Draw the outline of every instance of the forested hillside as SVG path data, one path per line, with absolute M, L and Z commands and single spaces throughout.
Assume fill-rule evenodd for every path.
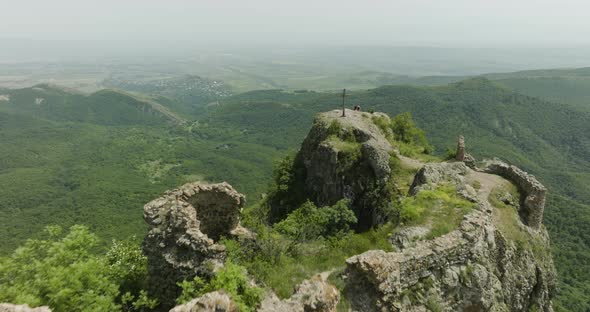
M 553 102 L 570 104 L 586 110 L 590 109 L 590 68 L 578 68 L 576 69 L 560 69 L 532 70 L 508 73 L 500 73 L 483 75 L 487 78 L 495 81 L 499 84 L 512 89 L 522 94 L 536 97 Z
M 0 91 L 0 221 L 7 225 L 1 229 L 0 236 L 4 241 L 2 252 L 7 253 L 26 238 L 34 236 L 47 224 L 71 225 L 76 223 L 89 224 L 106 242 L 112 237 L 142 236 L 145 230 L 141 217 L 141 206 L 161 192 L 189 180 L 227 181 L 247 196 L 248 204 L 254 204 L 270 182 L 272 163 L 299 146 L 316 112 L 339 108 L 341 101 L 339 94 L 307 91 L 285 92 L 278 90 L 254 91 L 229 97 L 210 107 L 208 115 L 184 122 L 174 114 L 175 99 L 162 99 L 158 104 L 165 104 L 169 108 L 155 109 L 138 98 L 112 91 L 104 91 L 88 96 L 74 94 L 42 85 L 36 88 Z M 366 111 L 384 111 L 392 116 L 409 110 L 434 145 L 437 154 L 444 154 L 446 147 L 453 147 L 458 134 L 466 137 L 468 151 L 478 157 L 500 157 L 538 176 L 551 190 L 544 220 L 551 236 L 554 255 L 561 282 L 560 305 L 577 312 L 588 309 L 590 286 L 590 236 L 590 193 L 587 187 L 590 181 L 590 114 L 569 105 L 558 104 L 519 94 L 482 77 L 438 87 L 388 86 L 350 93 L 346 100 L 349 107 L 358 104 Z
M 87 224 L 108 243 L 111 238 L 124 238 L 134 235 L 143 236 L 144 226 L 141 217 L 141 208 L 145 202 L 165 190 L 188 181 L 230 181 L 243 192 L 253 198 L 264 190 L 270 177 L 272 160 L 283 155 L 274 149 L 241 141 L 234 131 L 215 130 L 201 124 L 198 130 L 191 131 L 191 126 L 183 125 L 161 113 L 145 109 L 147 103 L 118 92 L 104 91 L 88 96 L 73 94 L 51 87 L 37 87 L 17 90 L 5 90 L 1 92 L 8 99 L 0 102 L 0 222 L 5 225 L 0 230 L 2 241 L 1 252 L 5 254 L 27 238 L 38 235 L 46 224 L 70 225 L 75 224 Z

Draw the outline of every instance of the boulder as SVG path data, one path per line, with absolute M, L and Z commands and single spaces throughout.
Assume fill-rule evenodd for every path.
M 261 307 L 257 310 L 260 312 L 280 312 L 284 311 L 299 312 L 335 312 L 340 298 L 340 293 L 333 285 L 329 284 L 321 274 L 319 274 L 310 279 L 303 281 L 297 288 L 294 294 L 291 298 L 285 300 L 281 300 L 272 293 L 268 294 L 261 304 Z
M 232 302 L 230 297 L 226 293 L 222 291 L 216 291 L 208 293 L 185 304 L 179 305 L 170 310 L 169 312 L 239 312 L 237 306 Z
M 450 162 L 448 163 L 429 163 L 424 165 L 417 173 L 410 188 L 410 195 L 415 195 L 420 191 L 426 189 L 434 189 L 439 183 L 450 183 L 459 188 L 466 184 L 464 182 L 464 177 L 467 173 L 468 167 L 462 162 Z

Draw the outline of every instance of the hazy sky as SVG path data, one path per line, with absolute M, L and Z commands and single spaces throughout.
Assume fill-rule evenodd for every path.
M 334 45 L 351 44 L 412 45 L 479 47 L 500 46 L 544 46 L 565 45 L 569 46 L 590 45 L 590 0 L 362 0 L 300 0 L 294 1 L 272 0 L 158 0 L 0 0 L 0 38 L 16 38 L 20 40 L 77 41 L 116 42 L 122 45 L 152 45 L 164 42 L 175 42 L 190 45 L 206 43 L 211 44 L 247 45 L 266 44 L 321 44 Z

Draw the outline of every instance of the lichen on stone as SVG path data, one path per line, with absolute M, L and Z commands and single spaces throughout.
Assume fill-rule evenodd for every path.
M 239 218 L 241 210 L 245 202 L 245 197 L 225 182 L 217 184 L 188 183 L 175 190 L 167 191 L 162 197 L 155 199 L 144 206 L 144 219 L 150 228 L 144 240 L 143 247 L 144 252 L 148 258 L 149 279 L 148 283 L 150 294 L 160 300 L 160 307 L 164 309 L 172 306 L 179 292 L 178 282 L 200 276 L 210 276 L 218 267 L 222 266 L 225 258 L 225 247 L 217 242 L 223 236 L 230 236 L 240 231 Z

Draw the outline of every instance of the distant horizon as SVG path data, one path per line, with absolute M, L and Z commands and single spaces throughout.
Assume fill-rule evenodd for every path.
M 590 46 L 574 48 L 562 47 L 474 47 L 424 46 L 373 44 L 340 44 L 294 45 L 288 44 L 264 46 L 260 45 L 232 46 L 233 45 L 206 46 L 190 45 L 190 42 L 172 43 L 161 42 L 155 47 L 150 42 L 138 43 L 132 47 L 118 47 L 114 44 L 106 44 L 102 41 L 88 40 L 84 41 L 64 40 L 59 44 L 54 40 L 32 40 L 16 39 L 0 40 L 9 47 L 0 51 L 0 65 L 9 66 L 19 66 L 25 64 L 57 64 L 86 66 L 124 64 L 172 65 L 180 63 L 193 64 L 189 73 L 206 75 L 210 70 L 200 71 L 203 67 L 227 66 L 233 64 L 273 64 L 274 60 L 320 69 L 324 66 L 348 68 L 352 66 L 364 70 L 370 70 L 414 76 L 430 76 L 434 75 L 455 76 L 513 72 L 527 70 L 554 69 L 569 69 L 590 67 Z
M 356 46 L 415 47 L 473 49 L 567 49 L 590 48 L 590 20 L 586 17 L 590 9 L 590 3 L 582 0 L 497 0 L 493 1 L 453 0 L 440 1 L 432 0 L 411 1 L 311 0 L 287 1 L 257 0 L 246 1 L 234 0 L 215 1 L 189 0 L 160 1 L 156 0 L 103 0 L 99 1 L 55 0 L 22 0 L 4 5 L 0 13 L 0 39 L 3 43 L 4 54 L 0 54 L 0 60 L 9 54 L 20 54 L 30 45 L 45 44 L 43 48 L 52 51 L 75 49 L 91 56 L 94 49 L 99 53 L 119 54 L 142 49 L 153 49 L 169 53 L 174 49 L 207 49 L 316 47 Z M 27 51 L 40 59 L 46 51 Z M 80 49 L 79 44 L 87 45 L 87 50 Z M 21 46 L 12 46 L 19 41 Z

